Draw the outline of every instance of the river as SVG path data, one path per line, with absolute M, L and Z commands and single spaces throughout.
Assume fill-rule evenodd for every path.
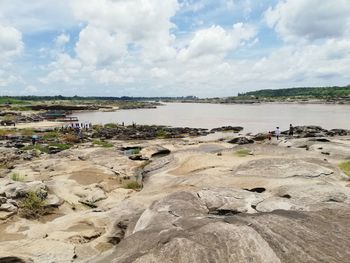
M 224 126 L 240 126 L 244 127 L 244 132 L 260 132 L 274 130 L 278 126 L 283 130 L 288 129 L 289 124 L 298 125 L 318 125 L 327 129 L 338 128 L 350 129 L 350 105 L 309 104 L 217 104 L 183 103 L 168 103 L 163 106 L 160 106 L 156 109 L 119 110 L 114 112 L 86 112 L 73 114 L 78 117 L 80 122 L 90 122 L 94 124 L 119 123 L 123 122 L 127 125 L 133 122 L 137 124 L 158 125 L 164 125 L 176 127 L 208 128 L 209 129 Z

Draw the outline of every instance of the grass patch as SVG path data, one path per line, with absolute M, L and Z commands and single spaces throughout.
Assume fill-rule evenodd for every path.
M 50 147 L 56 147 L 63 151 L 64 150 L 70 149 L 73 146 L 69 144 L 59 143 L 49 143 L 49 144 L 44 146 L 40 144 L 32 145 L 27 146 L 22 149 L 25 150 L 37 150 L 46 153 L 50 153 Z
M 140 190 L 142 187 L 143 186 L 136 181 L 132 181 L 128 183 L 127 182 L 126 187 L 127 189 Z
M 21 182 L 23 182 L 25 178 L 20 174 L 15 172 L 10 175 L 11 180 Z
M 140 154 L 141 148 L 135 148 L 131 150 L 131 154 L 134 155 Z
M 45 208 L 45 201 L 41 198 L 40 193 L 32 191 L 26 194 L 25 198 L 22 199 L 19 203 L 19 207 L 20 209 L 19 214 L 23 217 L 30 219 L 37 218 L 46 214 L 47 212 Z
M 41 137 L 45 140 L 56 139 L 59 137 L 59 133 L 56 131 L 50 131 L 52 132 L 47 132 Z
M 114 146 L 114 145 L 110 143 L 103 140 L 98 139 L 94 139 L 96 140 L 93 140 L 93 145 L 94 145 L 106 148 L 110 148 Z
M 109 124 L 105 124 L 104 127 L 107 128 L 117 128 L 118 126 L 118 124 L 112 123 L 107 123 Z
M 4 129 L 0 129 L 0 136 L 6 136 L 12 133 L 10 132 L 12 131 Z
M 26 129 L 21 129 L 20 131 L 21 135 L 26 136 L 33 136 L 35 132 L 34 131 L 33 129 L 25 128 Z
M 80 142 L 80 138 L 77 136 L 73 134 L 65 134 L 64 136 L 64 140 L 69 143 L 78 143 Z
M 235 153 L 235 155 L 239 156 L 240 157 L 245 157 L 249 155 L 250 155 L 250 150 L 246 149 L 239 149 L 241 150 L 237 150 Z
M 37 145 L 29 145 L 22 148 L 24 150 L 37 150 L 45 153 L 49 153 L 48 147 L 47 146 L 43 146 L 39 144 L 35 144 Z
M 165 130 L 164 129 L 160 129 L 156 131 L 156 137 L 159 138 L 164 138 L 167 134 Z
M 339 166 L 342 171 L 347 175 L 350 176 L 350 160 L 348 161 L 346 161 L 340 164 Z

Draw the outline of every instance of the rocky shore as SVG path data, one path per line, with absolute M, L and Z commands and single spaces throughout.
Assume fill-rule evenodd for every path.
M 1 134 L 0 142 L 0 262 L 344 262 L 348 262 L 350 241 L 350 131 L 341 129 L 326 130 L 317 126 L 295 127 L 295 134 L 292 138 L 283 131 L 281 140 L 268 140 L 266 134 L 240 135 L 241 127 L 224 127 L 211 130 L 154 126 L 130 126 L 108 125 L 95 127 L 84 132 L 84 138 L 76 138 L 74 131 L 61 130 L 38 130 L 32 131 L 40 136 L 39 145 L 31 146 L 31 135 L 19 131 L 15 134 Z M 204 141 L 202 137 L 212 132 L 231 131 L 229 138 L 212 141 Z

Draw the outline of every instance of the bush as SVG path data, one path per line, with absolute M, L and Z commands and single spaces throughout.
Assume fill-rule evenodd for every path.
M 126 187 L 127 189 L 140 190 L 142 187 L 143 186 L 136 181 L 132 181 L 132 182 L 127 183 Z
M 341 163 L 339 166 L 342 171 L 347 175 L 350 176 L 350 161 L 346 161 L 346 162 Z
M 64 139 L 66 142 L 73 143 L 78 143 L 80 142 L 80 138 L 77 136 L 73 134 L 66 134 L 65 136 L 64 134 Z
M 24 176 L 20 175 L 21 174 L 14 172 L 16 173 L 12 173 L 10 176 L 11 180 L 15 181 L 19 181 L 20 182 L 24 181 Z
M 156 133 L 156 137 L 159 138 L 164 138 L 166 135 L 166 133 L 164 129 L 159 129 L 161 130 L 157 130 Z
M 141 149 L 142 148 L 136 148 L 132 149 L 131 153 L 132 155 L 136 155 L 140 153 Z
M 20 212 L 19 212 L 21 216 L 30 219 L 37 218 L 44 215 L 48 212 L 45 208 L 45 201 L 41 198 L 39 193 L 31 191 L 27 193 L 25 198 L 21 200 L 19 204 Z
M 242 157 L 247 157 L 245 156 L 250 155 L 250 151 L 247 149 L 239 149 L 241 150 L 237 150 L 235 153 L 237 156 Z
M 105 124 L 104 127 L 107 128 L 117 128 L 118 126 L 118 124 L 112 123 L 107 123 L 109 124 Z

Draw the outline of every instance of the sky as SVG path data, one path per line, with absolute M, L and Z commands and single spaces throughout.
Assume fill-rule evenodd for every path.
M 0 0 L 0 95 L 131 96 L 174 96 L 225 97 L 252 90 L 298 87 L 346 85 L 350 84 L 350 0 L 141 0 Z

